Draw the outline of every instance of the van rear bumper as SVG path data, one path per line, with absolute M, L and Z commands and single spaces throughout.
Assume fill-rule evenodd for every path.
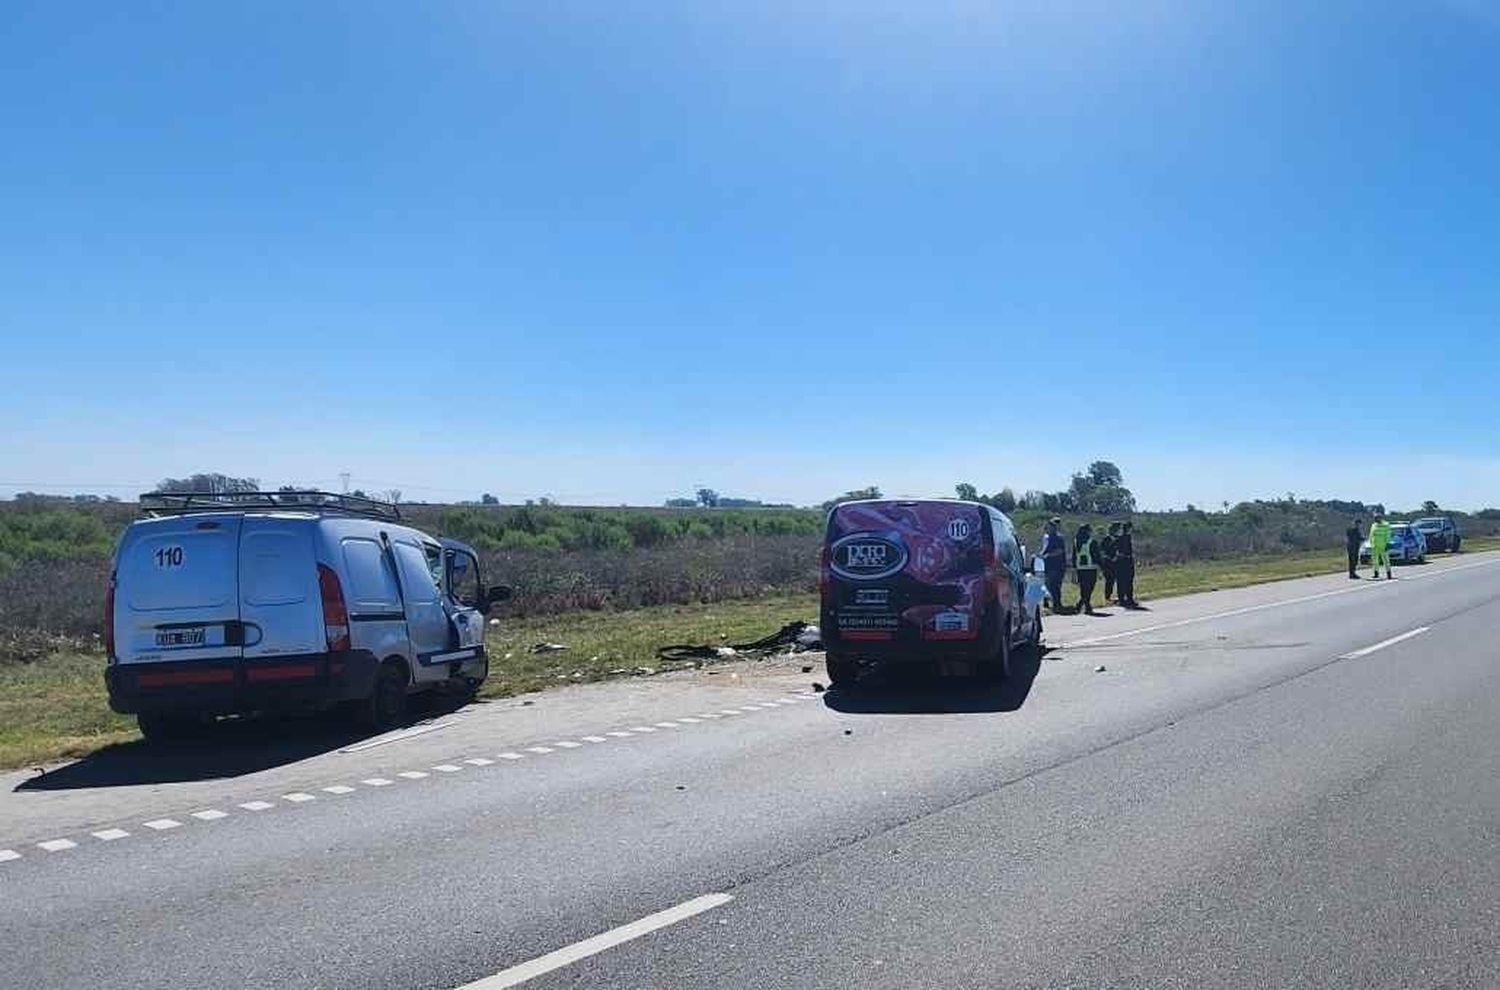
M 290 708 L 325 707 L 343 701 L 367 698 L 371 693 L 378 664 L 374 654 L 366 650 L 255 658 L 231 658 L 108 665 L 105 675 L 111 709 L 122 714 L 181 712 L 217 715 Z

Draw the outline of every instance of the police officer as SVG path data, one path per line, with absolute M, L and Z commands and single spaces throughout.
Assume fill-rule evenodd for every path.
M 1061 614 L 1063 610 L 1063 583 L 1067 566 L 1067 551 L 1065 541 L 1060 531 L 1061 520 L 1055 517 L 1046 522 L 1040 553 L 1044 563 L 1044 580 L 1049 593 L 1053 614 Z
M 1120 604 L 1128 608 L 1138 608 L 1134 593 L 1134 584 L 1136 569 L 1133 545 L 1133 523 L 1127 521 L 1122 524 L 1120 533 L 1115 542 L 1115 565 Z
M 1100 563 L 1098 542 L 1093 539 L 1091 524 L 1084 523 L 1076 532 L 1073 551 L 1073 565 L 1080 598 L 1077 610 L 1089 615 L 1094 615 L 1091 599 L 1097 580 Z
M 1120 528 L 1120 522 L 1111 522 L 1104 537 L 1098 540 L 1099 562 L 1104 581 L 1103 599 L 1106 603 L 1113 600 L 1116 577 L 1116 544 Z
M 1348 578 L 1358 580 L 1357 568 L 1360 547 L 1363 540 L 1362 527 L 1362 519 L 1355 519 L 1353 523 L 1346 531 L 1346 548 L 1348 563 Z

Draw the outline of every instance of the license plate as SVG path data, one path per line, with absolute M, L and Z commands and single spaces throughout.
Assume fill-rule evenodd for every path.
M 156 646 L 161 647 L 204 646 L 206 629 L 201 627 L 188 629 L 158 630 L 156 634 Z

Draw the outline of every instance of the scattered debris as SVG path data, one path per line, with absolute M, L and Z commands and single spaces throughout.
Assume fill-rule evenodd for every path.
M 626 668 L 615 668 L 608 671 L 609 675 L 621 675 L 631 672 Z
M 531 652 L 539 654 L 542 653 L 564 651 L 568 649 L 566 645 L 557 643 L 545 642 L 541 642 L 531 646 Z
M 514 656 L 512 652 L 506 652 L 504 655 L 504 659 L 510 659 Z
M 809 630 L 818 637 L 817 627 L 805 622 L 798 621 L 788 623 L 775 633 L 753 642 L 722 645 L 718 644 L 708 645 L 677 644 L 660 647 L 656 652 L 660 659 L 674 661 L 691 661 L 716 660 L 731 656 L 759 655 L 768 656 L 805 647 L 802 639 Z M 727 639 L 727 634 L 720 633 L 720 640 Z M 812 641 L 820 643 L 820 638 Z M 730 653 L 721 652 L 727 649 Z
M 851 728 L 845 728 L 842 733 L 846 736 L 850 736 L 853 734 Z
M 795 643 L 805 649 L 821 649 L 822 645 L 820 629 L 815 625 L 808 624 L 794 636 Z
M 814 669 L 812 665 L 804 665 L 800 668 L 802 673 L 811 673 Z
M 1106 671 L 1106 667 L 1101 664 L 1094 667 L 1094 672 L 1098 673 Z
M 687 789 L 685 785 L 678 784 L 675 789 L 679 791 L 684 791 Z
M 488 623 L 491 628 L 498 627 L 501 625 L 499 618 L 491 618 Z
M 636 667 L 636 673 L 640 675 L 652 675 L 656 673 L 656 669 L 651 667 Z
M 815 693 L 822 693 L 826 690 L 823 684 L 816 681 L 812 683 L 812 688 Z

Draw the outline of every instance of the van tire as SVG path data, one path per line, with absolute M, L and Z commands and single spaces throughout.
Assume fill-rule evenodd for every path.
M 1013 675 L 1013 653 L 1009 625 L 1008 621 L 1002 632 L 994 655 L 981 664 L 980 671 L 985 680 L 996 682 L 1012 679 Z
M 406 721 L 408 702 L 407 687 L 408 679 L 405 664 L 398 660 L 387 660 L 378 670 L 370 697 L 362 706 L 361 719 L 367 727 L 382 731 L 400 726 Z
M 185 741 L 202 731 L 205 725 L 204 719 L 196 716 L 166 713 L 141 713 L 137 715 L 138 727 L 142 735 L 148 743 L 168 745 Z
M 857 678 L 858 670 L 857 662 L 853 658 L 840 654 L 829 653 L 825 657 L 825 665 L 831 688 L 852 688 Z

